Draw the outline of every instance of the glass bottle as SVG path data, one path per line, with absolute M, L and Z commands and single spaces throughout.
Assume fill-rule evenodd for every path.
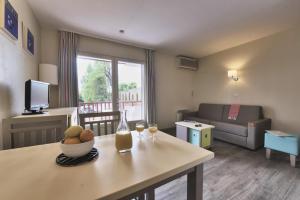
M 121 153 L 126 152 L 131 150 L 132 146 L 132 135 L 129 128 L 126 117 L 126 110 L 123 110 L 121 114 L 121 118 L 116 132 L 115 145 L 117 150 Z

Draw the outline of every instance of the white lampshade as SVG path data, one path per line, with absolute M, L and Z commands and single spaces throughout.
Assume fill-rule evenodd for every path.
M 52 85 L 58 85 L 58 69 L 56 65 L 48 64 L 40 64 L 39 67 L 39 80 L 45 82 L 50 83 Z

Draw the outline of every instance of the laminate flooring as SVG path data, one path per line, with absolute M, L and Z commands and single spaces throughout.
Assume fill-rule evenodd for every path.
M 206 200 L 300 200 L 300 170 L 299 165 L 295 168 L 290 167 L 289 156 L 286 154 L 278 152 L 272 152 L 272 156 L 271 160 L 266 160 L 265 155 L 265 149 L 263 148 L 257 151 L 253 151 L 240 147 L 219 141 L 215 141 L 212 150 L 215 154 L 215 158 L 204 165 L 204 192 L 203 199 Z M 155 190 L 156 200 L 186 200 L 186 175 L 165 185 Z

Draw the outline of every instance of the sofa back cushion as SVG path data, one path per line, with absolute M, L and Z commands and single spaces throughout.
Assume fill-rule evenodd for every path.
M 222 104 L 211 104 L 203 103 L 199 105 L 199 109 L 198 116 L 201 118 L 211 120 L 217 121 L 221 121 L 222 119 L 223 107 L 225 106 Z
M 240 110 L 238 116 L 236 120 L 232 120 L 228 119 L 229 112 L 230 108 L 230 105 L 224 105 L 223 115 L 222 117 L 222 121 L 236 124 L 247 125 L 248 122 L 252 122 L 263 118 L 262 106 L 246 105 L 242 105 L 240 106 Z

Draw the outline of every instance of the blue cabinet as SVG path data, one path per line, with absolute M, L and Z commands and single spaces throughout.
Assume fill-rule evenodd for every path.
M 189 128 L 188 131 L 188 142 L 196 146 L 199 146 L 205 148 L 209 148 L 211 146 L 212 142 L 212 140 L 211 129 L 202 129 L 201 132 L 198 130 L 193 129 Z
M 299 150 L 300 144 L 299 146 L 300 140 L 300 138 L 296 136 L 292 136 L 282 137 L 274 135 L 269 133 L 265 133 L 265 145 L 264 143 L 265 148 L 266 148 L 283 152 L 297 156 L 299 155 Z
M 188 131 L 189 137 L 188 136 L 189 140 L 188 138 L 189 143 L 190 143 L 196 146 L 200 146 L 201 142 L 200 132 L 198 130 L 190 129 L 189 127 Z
M 298 156 L 300 151 L 300 138 L 297 136 L 290 135 L 288 136 L 283 136 L 283 137 L 275 135 L 272 134 L 267 132 L 266 134 L 265 132 L 265 138 L 264 145 L 266 149 L 266 158 L 269 159 L 270 159 L 272 150 L 275 150 L 290 154 L 290 162 L 292 167 L 295 167 L 296 165 L 296 156 Z

